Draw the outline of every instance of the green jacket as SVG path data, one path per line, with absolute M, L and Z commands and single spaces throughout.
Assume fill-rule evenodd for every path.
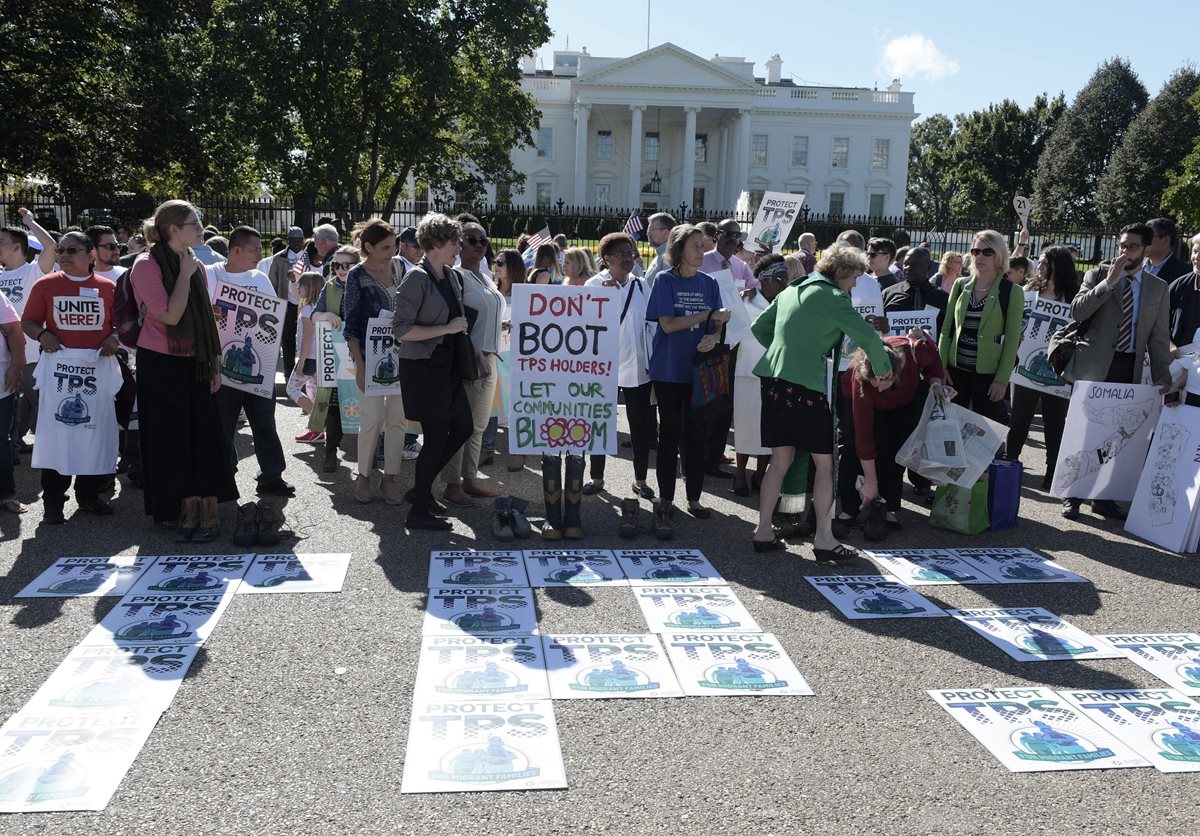
M 803 283 L 791 285 L 780 293 L 766 310 L 757 317 L 751 326 L 754 336 L 767 350 L 753 371 L 755 375 L 764 378 L 779 378 L 819 392 L 825 392 L 826 358 L 832 349 L 836 369 L 844 334 L 848 335 L 865 350 L 877 375 L 890 373 L 890 363 L 880 336 L 853 307 L 849 295 L 838 288 L 833 281 L 821 274 L 815 273 Z
M 976 371 L 981 374 L 992 374 L 996 383 L 1007 384 L 1014 368 L 1021 337 L 1024 312 L 1024 294 L 1021 286 L 1009 282 L 1010 292 L 1007 320 L 1003 316 L 998 295 L 1002 282 L 999 277 L 991 286 L 982 312 L 978 340 Z M 955 283 L 950 293 L 942 332 L 939 337 L 939 352 L 945 368 L 956 366 L 958 340 L 965 317 L 967 306 L 973 295 L 975 284 L 974 278 L 960 278 Z

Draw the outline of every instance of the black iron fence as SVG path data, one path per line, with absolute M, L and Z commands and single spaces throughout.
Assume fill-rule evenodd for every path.
M 562 199 L 552 205 L 526 206 L 507 204 L 476 205 L 450 201 L 400 201 L 385 219 L 398 228 L 415 225 L 427 211 L 470 212 L 480 218 L 492 237 L 505 242 L 548 228 L 552 234 L 564 234 L 573 245 L 594 246 L 605 234 L 623 229 L 632 212 L 625 208 L 568 205 Z M 978 229 L 995 229 L 1014 241 L 1019 230 L 1017 218 L 931 218 L 908 214 L 898 217 L 816 214 L 805 206 L 782 250 L 792 252 L 801 233 L 813 233 L 819 249 L 830 245 L 843 230 L 855 229 L 867 237 L 888 237 L 900 245 L 927 242 L 936 255 L 949 250 L 966 251 Z M 98 223 L 136 229 L 158 202 L 151 197 L 127 194 L 74 202 L 47 188 L 0 192 L 0 224 L 18 224 L 17 207 L 27 206 L 50 231 Z M 192 200 L 203 213 L 204 222 L 225 231 L 243 222 L 260 230 L 265 237 L 284 236 L 288 227 L 299 226 L 308 234 L 317 223 L 330 222 L 348 235 L 349 219 L 333 203 L 266 199 L 200 197 Z M 1096 226 L 1067 226 L 1041 227 L 1031 224 L 1031 248 L 1034 254 L 1055 243 L 1079 247 L 1082 262 L 1096 262 L 1116 256 L 1117 230 Z M 685 204 L 670 210 L 679 222 L 719 221 L 730 216 L 748 227 L 753 218 L 749 212 L 731 214 L 691 209 Z M 651 210 L 638 210 L 644 225 Z M 1181 232 L 1180 243 L 1188 240 Z

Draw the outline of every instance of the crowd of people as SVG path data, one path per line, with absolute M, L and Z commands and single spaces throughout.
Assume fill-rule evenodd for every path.
M 249 424 L 257 466 L 256 501 L 239 507 L 235 543 L 279 535 L 281 502 L 294 495 L 277 424 L 277 399 L 222 384 L 220 343 L 213 309 L 218 282 L 286 301 L 279 351 L 286 394 L 309 418 L 299 442 L 324 443 L 321 472 L 336 474 L 345 442 L 337 389 L 316 385 L 316 330 L 322 322 L 342 333 L 355 366 L 360 409 L 353 499 L 407 507 L 407 529 L 450 530 L 449 507 L 472 508 L 482 499 L 494 502 L 493 535 L 502 542 L 530 534 L 526 498 L 504 495 L 484 473 L 500 456 L 499 429 L 507 424 L 510 298 L 517 283 L 615 287 L 621 310 L 617 382 L 634 470 L 627 490 L 606 483 L 606 456 L 541 456 L 545 540 L 582 538 L 582 498 L 605 492 L 621 496 L 621 536 L 637 536 L 642 501 L 652 502 L 654 536 L 671 540 L 683 512 L 701 521 L 712 516 L 704 495 L 717 480 L 741 498 L 758 493 L 754 552 L 783 550 L 787 539 L 810 538 L 817 560 L 838 563 L 856 555 L 843 541 L 857 525 L 873 541 L 900 527 L 905 473 L 895 455 L 917 425 L 927 398 L 946 399 L 1009 426 L 1005 455 L 1019 458 L 1036 415 L 1041 415 L 1047 453 L 1042 489 L 1049 489 L 1066 421 L 1067 399 L 1010 384 L 1023 332 L 1027 295 L 1069 305 L 1080 338 L 1062 379 L 1141 383 L 1144 366 L 1166 397 L 1200 405 L 1176 359 L 1200 329 L 1200 235 L 1191 240 L 1191 264 L 1177 257 L 1177 228 L 1165 218 L 1123 227 L 1117 257 L 1081 274 L 1071 247 L 1050 245 L 1034 258 L 1024 231 L 1011 252 L 1005 235 L 981 229 L 966 252 L 942 252 L 846 230 L 821 251 L 812 233 L 801 234 L 795 254 L 753 252 L 738 221 L 680 223 L 663 211 L 647 218 L 648 265 L 636 240 L 626 232 L 607 234 L 593 251 L 560 240 L 495 249 L 478 217 L 432 213 L 401 231 L 379 218 L 357 224 L 345 245 L 335 225 L 321 222 L 307 235 L 295 226 L 265 254 L 261 232 L 244 224 L 225 231 L 206 226 L 196 206 L 175 199 L 161 204 L 139 231 L 98 226 L 51 234 L 23 209 L 22 224 L 0 228 L 0 380 L 0 420 L 13 454 L 0 457 L 0 510 L 23 514 L 12 470 L 30 450 L 41 479 L 44 525 L 63 524 L 71 483 L 79 512 L 109 516 L 116 473 L 143 490 L 143 512 L 180 542 L 205 542 L 220 536 L 220 504 L 238 499 L 236 439 L 239 422 Z M 38 453 L 55 440 L 56 406 L 38 384 L 38 361 L 61 351 L 84 351 L 98 362 L 115 356 L 121 370 L 120 392 L 95 406 L 94 433 L 121 433 L 109 462 L 61 465 L 74 459 Z M 388 317 L 396 344 L 400 395 L 368 395 L 365 380 L 368 321 Z M 727 354 L 729 402 L 696 404 L 694 367 Z M 937 313 L 937 337 L 919 329 L 887 337 L 889 313 L 932 310 Z M 731 347 L 725 335 L 734 313 L 715 276 L 728 273 L 751 331 Z M 932 485 L 910 471 L 912 493 L 929 504 Z M 864 318 L 851 301 L 877 302 L 884 315 Z M 1097 500 L 1095 512 L 1119 518 L 1120 506 Z M 796 495 L 808 496 L 805 515 L 786 505 Z M 1078 516 L 1080 500 L 1067 498 L 1062 516 Z M 508 471 L 525 469 L 525 456 L 508 455 Z M 416 459 L 411 477 L 402 475 L 402 462 Z M 685 498 L 675 502 L 681 469 Z

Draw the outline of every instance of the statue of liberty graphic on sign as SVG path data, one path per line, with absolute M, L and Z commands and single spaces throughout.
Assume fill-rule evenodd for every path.
M 1054 482 L 1054 494 L 1066 496 L 1074 483 L 1098 471 L 1106 464 L 1114 459 L 1155 412 L 1157 400 L 1148 400 L 1136 404 L 1099 407 L 1087 401 L 1084 402 L 1084 412 L 1090 423 L 1114 427 L 1115 431 L 1092 449 L 1081 450 L 1066 457 L 1056 470 Z
M 258 360 L 252 346 L 252 339 L 248 334 L 240 347 L 235 341 L 229 344 L 222 359 L 221 370 L 226 377 L 237 382 L 258 384 L 263 382 L 262 374 L 255 375 L 254 371 L 258 364 Z
M 1158 753 L 1165 758 L 1176 761 L 1200 762 L 1200 732 L 1184 723 L 1177 721 L 1171 721 L 1170 725 L 1173 731 L 1164 729 L 1156 732 L 1153 736 L 1155 741 L 1162 750 Z
M 472 783 L 491 783 L 535 777 L 540 774 L 540 769 L 529 765 L 528 758 L 518 751 L 506 746 L 501 736 L 490 736 L 486 748 L 465 747 L 448 755 L 443 761 L 443 768 L 429 772 L 432 779 Z
M 75 754 L 67 751 L 48 767 L 33 765 L 22 765 L 0 778 L 0 800 L 35 804 L 40 802 L 77 797 L 85 794 L 88 790 L 85 773 L 75 762 Z
M 59 404 L 55 414 L 55 420 L 70 425 L 77 425 L 87 423 L 91 418 L 81 393 L 76 393 L 73 397 L 65 399 Z
M 780 223 L 776 222 L 771 226 L 765 228 L 759 236 L 755 238 L 755 242 L 767 253 L 773 252 L 776 247 L 780 245 L 783 234 Z
M 924 611 L 924 607 L 909 603 L 899 598 L 887 594 L 878 590 L 874 595 L 858 599 L 854 605 L 854 610 L 861 613 L 898 615 L 915 613 Z
M 376 366 L 375 371 L 372 377 L 373 382 L 382 385 L 389 385 L 395 383 L 398 379 L 398 373 L 396 363 L 392 352 L 388 350 Z
M 1036 720 L 1031 728 L 1025 728 L 1015 735 L 1013 741 L 1019 748 L 1013 754 L 1024 760 L 1054 761 L 1058 762 L 1089 761 L 1113 756 L 1112 750 L 1096 748 L 1080 736 L 1056 728 L 1041 720 Z

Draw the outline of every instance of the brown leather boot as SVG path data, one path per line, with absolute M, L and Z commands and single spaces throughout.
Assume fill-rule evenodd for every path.
M 192 542 L 210 542 L 220 535 L 219 510 L 216 497 L 208 496 L 200 499 L 200 523 L 192 538 Z
M 181 513 L 175 536 L 175 542 L 192 542 L 200 523 L 200 512 L 201 499 L 197 497 L 186 497 L 181 502 Z

